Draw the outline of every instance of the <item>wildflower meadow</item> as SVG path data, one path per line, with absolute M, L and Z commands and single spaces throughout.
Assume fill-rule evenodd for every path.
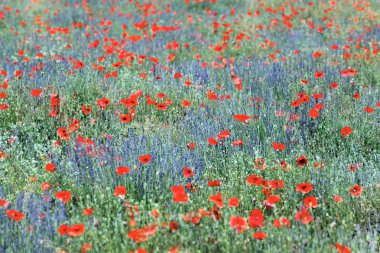
M 380 0 L 367 0 L 0 0 L 0 252 L 9 253 L 71 253 L 100 252 L 143 253 L 163 252 L 172 253 L 215 252 L 376 253 L 380 252 Z

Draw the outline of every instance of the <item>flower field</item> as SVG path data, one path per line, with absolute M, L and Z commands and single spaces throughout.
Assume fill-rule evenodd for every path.
M 380 2 L 375 0 L 71 0 L 1 0 L 0 8 L 0 252 L 54 252 L 58 253 L 85 252 L 166 252 L 170 253 L 217 252 L 380 252 Z

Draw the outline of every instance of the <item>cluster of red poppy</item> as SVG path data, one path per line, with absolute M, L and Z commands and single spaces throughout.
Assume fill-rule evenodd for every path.
M 120 40 L 112 36 L 115 19 L 94 17 L 93 5 L 87 0 L 83 0 L 82 4 L 74 3 L 74 10 L 83 9 L 91 21 L 99 21 L 96 26 L 80 22 L 73 22 L 70 27 L 58 27 L 54 22 L 42 20 L 40 15 L 36 16 L 33 24 L 39 27 L 30 34 L 48 34 L 53 41 L 71 41 L 72 31 L 83 29 L 88 51 L 83 52 L 83 59 L 70 57 L 65 58 L 61 55 L 52 53 L 50 61 L 66 61 L 71 67 L 64 75 L 73 76 L 88 70 L 101 75 L 105 81 L 119 80 L 126 69 L 140 68 L 136 74 L 139 81 L 146 82 L 152 77 L 156 83 L 163 79 L 156 70 L 165 71 L 175 85 L 182 84 L 181 88 L 191 91 L 184 97 L 172 99 L 163 92 L 146 94 L 141 90 L 119 100 L 101 94 L 92 104 L 81 104 L 80 110 L 84 115 L 74 116 L 64 115 L 66 96 L 52 91 L 52 85 L 45 88 L 31 88 L 27 93 L 35 101 L 41 99 L 43 93 L 50 96 L 46 106 L 50 108 L 48 116 L 61 124 L 55 127 L 58 140 L 54 143 L 55 147 L 67 143 L 75 142 L 86 147 L 86 153 L 95 156 L 101 153 L 90 138 L 76 134 L 82 132 L 85 121 L 93 125 L 99 118 L 97 114 L 104 115 L 113 108 L 120 125 L 127 126 L 135 119 L 138 105 L 144 103 L 161 115 L 174 105 L 182 106 L 181 110 L 186 112 L 194 106 L 193 90 L 203 90 L 201 96 L 205 101 L 198 106 L 204 109 L 208 103 L 216 107 L 225 102 L 233 102 L 236 97 L 244 99 L 244 92 L 249 88 L 243 85 L 248 81 L 237 64 L 239 59 L 225 56 L 241 52 L 243 45 L 254 43 L 263 55 L 264 66 L 281 61 L 288 62 L 288 58 L 299 57 L 305 50 L 293 49 L 287 56 L 274 39 L 265 38 L 264 31 L 275 32 L 284 30 L 291 35 L 297 25 L 309 31 L 332 40 L 334 35 L 344 32 L 340 23 L 329 17 L 329 13 L 337 11 L 336 6 L 344 3 L 333 1 L 320 3 L 319 6 L 329 6 L 320 12 L 324 16 L 319 19 L 303 18 L 306 11 L 314 10 L 317 4 L 312 1 L 299 8 L 299 1 L 270 6 L 264 1 L 259 1 L 257 9 L 238 14 L 234 6 L 221 15 L 208 6 L 203 13 L 209 20 L 190 14 L 181 20 L 173 19 L 173 25 L 163 25 L 156 16 L 164 13 L 178 15 L 169 3 L 163 7 L 154 2 L 144 3 L 130 0 L 128 4 L 133 4 L 141 18 L 136 21 L 131 13 L 123 13 L 115 2 L 106 13 L 132 19 L 131 24 L 120 24 Z M 286 188 L 290 183 L 281 173 L 293 169 L 285 160 L 280 160 L 280 171 L 265 162 L 263 157 L 256 158 L 252 166 L 257 172 L 251 172 L 243 178 L 251 190 L 260 193 L 260 208 L 251 210 L 248 217 L 237 213 L 245 204 L 242 198 L 227 195 L 220 179 L 207 180 L 208 190 L 213 191 L 203 200 L 212 206 L 207 209 L 200 208 L 181 215 L 184 222 L 197 226 L 207 217 L 219 222 L 222 218 L 222 210 L 228 209 L 235 211 L 229 218 L 230 229 L 239 234 L 250 229 L 254 230 L 252 237 L 263 241 L 267 236 L 264 225 L 271 218 L 263 216 L 283 206 L 287 193 L 293 194 L 300 202 L 296 210 L 290 210 L 297 222 L 306 225 L 314 221 L 314 209 L 321 209 L 326 200 L 318 195 L 318 185 L 312 179 L 303 177 L 302 181 L 295 181 L 296 185 Z M 316 67 L 304 74 L 311 79 L 298 79 L 295 100 L 286 105 L 291 109 L 276 109 L 276 117 L 287 115 L 285 130 L 294 133 L 304 108 L 312 124 L 317 124 L 323 115 L 325 106 L 331 95 L 324 91 L 336 92 L 340 86 L 352 88 L 348 96 L 356 104 L 368 87 L 351 83 L 362 71 L 349 66 L 359 66 L 351 61 L 360 59 L 371 64 L 380 51 L 377 40 L 368 42 L 360 36 L 356 38 L 352 27 L 346 45 L 333 44 L 327 49 L 313 49 L 310 56 Z M 190 142 L 184 147 L 187 152 L 197 153 L 203 142 L 213 151 L 228 143 L 240 150 L 244 143 L 243 139 L 236 138 L 229 142 L 236 133 L 234 127 L 249 127 L 261 119 L 262 115 L 244 114 L 246 108 L 240 108 L 232 114 L 232 126 L 222 125 L 219 130 L 200 143 Z M 132 206 L 126 198 L 129 190 L 121 182 L 109 194 L 114 196 L 115 201 L 122 201 L 130 222 L 128 237 L 137 244 L 147 241 L 160 227 L 169 228 L 172 234 L 179 229 L 180 224 L 171 217 L 170 224 L 137 226 L 138 206 Z M 146 54 L 125 51 L 131 45 L 138 45 L 143 41 L 149 43 L 163 35 L 190 27 L 197 22 L 203 26 L 209 25 L 214 37 L 209 41 L 204 34 L 191 34 L 199 43 L 181 42 L 180 38 L 167 40 L 163 44 L 164 52 L 158 56 L 146 46 Z M 25 78 L 34 79 L 45 67 L 43 60 L 47 59 L 45 48 L 35 45 L 32 50 L 17 49 L 11 59 L 6 57 L 5 62 L 13 65 L 26 64 L 32 62 L 28 55 L 33 53 L 38 63 L 25 69 L 13 68 L 10 75 L 4 70 L 0 70 L 0 76 L 9 77 L 18 82 Z M 172 204 L 187 207 L 199 197 L 198 184 L 193 177 L 198 174 L 197 167 L 183 166 L 181 182 L 170 186 Z M 200 71 L 226 71 L 226 80 L 237 94 L 224 92 L 227 84 L 217 83 L 216 88 L 205 82 L 201 83 L 173 63 L 182 55 L 189 54 L 200 67 Z M 117 158 L 118 165 L 111 167 L 119 180 L 124 179 L 140 168 L 149 169 L 157 162 L 156 153 L 147 153 L 136 157 L 136 165 L 130 166 L 120 164 L 121 158 Z M 46 181 L 41 184 L 42 192 L 52 190 L 56 200 L 64 203 L 67 208 L 73 198 L 71 190 L 57 189 L 58 183 Z M 334 130 L 342 142 L 350 141 L 360 133 L 354 120 L 349 125 L 341 124 L 339 128 Z M 274 150 L 269 155 L 284 156 L 298 140 L 282 143 L 280 135 L 268 142 Z M 61 225 L 58 230 L 59 235 L 73 237 L 82 235 L 86 230 L 84 224 Z M 20 222 L 28 215 L 8 208 L 9 203 L 1 198 L 0 204 L 9 219 Z M 366 13 L 363 24 L 376 18 L 370 9 L 370 3 L 353 3 L 354 11 Z M 294 162 L 297 172 L 306 173 L 310 164 L 304 149 L 301 155 Z M 336 72 L 342 79 L 326 85 L 329 73 L 327 67 L 343 65 L 339 59 L 343 59 L 345 68 Z M 253 22 L 253 32 L 243 32 L 239 24 L 244 18 L 250 20 L 270 17 L 267 23 Z M 366 191 L 366 187 L 356 184 L 345 190 L 356 201 Z M 265 98 L 251 94 L 247 101 L 256 110 L 265 106 Z M 291 227 L 291 219 L 277 215 L 273 221 L 274 228 Z M 55 176 L 62 168 L 51 162 L 46 162 L 45 170 L 49 176 Z M 184 0 L 184 4 L 212 6 L 218 0 Z M 21 12 L 2 5 L 0 20 L 7 19 L 13 11 L 17 18 Z M 0 91 L 0 111 L 8 111 L 8 93 Z M 375 105 L 365 104 L 359 110 L 366 112 L 366 116 L 377 115 Z M 361 164 L 349 163 L 346 167 L 350 174 L 360 172 Z M 20 17 L 18 23 L 27 35 L 30 23 Z M 330 49 L 340 57 L 327 62 L 325 70 L 321 65 L 330 55 Z M 337 252 L 351 252 L 347 246 L 336 243 Z M 156 222 L 161 215 L 156 208 L 149 214 Z M 60 45 L 65 51 L 75 49 L 76 43 Z M 8 90 L 9 79 L 5 78 L 0 86 L 0 90 Z M 94 210 L 90 207 L 83 209 L 82 215 L 91 216 Z M 325 163 L 314 161 L 314 168 L 325 169 Z M 332 198 L 337 204 L 344 201 L 342 196 L 336 195 Z M 91 244 L 82 244 L 81 253 L 91 249 Z M 10 26 L 10 33 L 18 37 L 20 32 Z M 361 28 L 368 34 L 372 28 L 365 25 Z M 168 251 L 179 252 L 179 246 L 174 246 Z M 280 172 L 271 178 L 268 170 Z M 95 61 L 88 63 L 87 56 L 94 56 Z M 352 22 L 358 23 L 363 21 L 353 16 Z M 247 67 L 253 66 L 251 61 L 242 64 Z M 218 122 L 223 123 L 221 118 L 213 116 Z M 109 140 L 113 140 L 109 134 L 103 134 Z M 147 252 L 139 247 L 135 252 Z M 0 158 L 6 156 L 1 149 Z M 26 35 L 23 44 L 28 44 L 27 39 Z M 11 62 L 14 57 L 20 61 Z M 138 100 L 144 95 L 143 102 Z M 54 15 L 59 15 L 59 8 Z M 155 16 L 153 20 L 147 16 Z M 32 177 L 33 183 L 37 177 Z M 64 7 L 69 8 L 68 2 Z
M 2 103 L 3 99 L 7 99 L 8 97 L 7 93 L 5 92 L 0 92 L 0 110 L 5 110 L 5 111 L 9 109 L 8 103 Z M 8 84 L 9 80 L 6 78 L 2 84 L 0 84 L 0 90 L 4 90 L 8 89 Z M 0 70 L 0 76 L 6 76 L 7 74 L 8 73 L 4 70 Z
M 66 225 L 68 224 L 62 224 L 58 229 L 58 233 L 62 236 L 66 235 L 66 234 L 71 237 L 75 237 L 79 236 L 85 232 L 85 226 L 82 224 L 74 224 L 71 226 Z

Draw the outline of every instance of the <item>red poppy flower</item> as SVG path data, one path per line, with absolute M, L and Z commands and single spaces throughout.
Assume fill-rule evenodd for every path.
M 43 191 L 47 191 L 51 189 L 51 186 L 49 182 L 45 182 L 41 184 L 41 190 Z
M 314 109 L 318 111 L 322 109 L 324 106 L 324 104 L 320 103 L 318 105 L 317 103 L 314 107 Z
M 182 77 L 182 73 L 180 72 L 178 72 L 174 74 L 174 79 L 178 79 Z
M 248 218 L 248 222 L 250 227 L 253 228 L 258 228 L 263 226 L 264 218 L 264 217 L 261 210 L 259 209 L 255 209 L 253 210 L 252 210 L 249 217 Z
M 145 242 L 147 240 L 147 236 L 142 232 L 144 231 L 138 230 L 132 230 L 128 232 L 128 237 L 134 241 L 136 243 Z
M 345 127 L 341 129 L 341 133 L 343 136 L 347 136 L 352 133 L 352 128 L 348 126 Z
M 240 146 L 244 144 L 243 140 L 240 139 L 232 142 L 232 146 Z
M 350 188 L 349 192 L 354 196 L 360 196 L 362 193 L 362 189 L 360 185 L 354 185 L 354 186 Z
M 68 236 L 73 237 L 79 236 L 85 232 L 85 226 L 82 224 L 75 224 L 73 225 L 67 229 L 67 232 Z
M 192 142 L 187 144 L 187 148 L 190 150 L 194 150 L 196 147 L 196 143 Z
M 273 196 L 269 196 L 265 201 L 267 203 L 272 206 L 277 203 L 280 202 L 281 199 L 279 195 L 271 195 Z
M 147 225 L 141 228 L 141 230 L 144 234 L 144 235 L 148 237 L 149 236 L 150 236 L 154 235 L 158 226 L 159 225 L 154 224 L 150 226 L 148 225 Z
M 275 150 L 281 150 L 279 151 L 285 150 L 286 146 L 284 144 L 280 143 L 272 142 L 272 145 Z
M 322 56 L 324 54 L 321 52 L 317 51 L 313 53 L 313 57 L 316 58 L 318 58 Z
M 15 210 L 11 209 L 6 211 L 6 214 L 9 218 L 14 220 L 18 222 L 22 220 L 24 218 L 24 214 Z
M 63 225 L 60 225 L 58 229 L 58 234 L 59 232 L 60 236 L 62 236 L 66 234 L 67 234 L 67 232 L 69 228 L 69 226 L 65 224 L 61 224 Z
M 9 204 L 5 199 L 0 199 L 0 207 L 7 207 Z
M 91 208 L 87 208 L 83 210 L 83 215 L 87 216 L 91 216 L 93 213 L 93 209 Z
M 97 105 L 103 109 L 104 109 L 109 105 L 110 101 L 108 98 L 105 97 L 103 98 L 99 100 L 98 99 Z
M 312 108 L 309 112 L 309 116 L 314 119 L 315 117 L 316 119 L 319 115 L 319 114 L 318 110 L 317 110 L 313 108 L 313 110 Z
M 16 77 L 20 77 L 18 78 L 22 77 L 23 73 L 22 70 L 17 70 L 14 72 L 14 76 Z
M 73 66 L 74 64 L 73 69 L 80 69 L 85 67 L 85 65 L 82 61 L 76 60 L 78 61 L 73 61 Z
M 262 184 L 263 180 L 262 178 L 256 175 L 249 175 L 247 179 L 247 183 L 250 184 L 252 184 L 258 186 Z
M 232 228 L 238 233 L 241 233 L 247 230 L 247 224 L 244 218 L 239 216 L 231 216 L 229 223 Z
M 208 200 L 209 198 L 209 200 L 214 202 L 216 206 L 220 207 L 218 208 L 223 208 L 224 204 L 223 205 L 223 200 L 220 192 L 217 193 L 217 194 L 213 196 L 209 196 Z
M 307 210 L 308 209 L 302 209 L 302 210 L 296 213 L 295 216 L 295 217 L 297 221 L 301 221 L 303 224 L 307 224 L 311 222 L 313 219 L 313 218 L 309 213 Z
M 61 200 L 63 203 L 67 203 L 71 198 L 71 192 L 69 191 L 62 191 L 60 192 L 56 192 L 55 197 L 56 195 L 56 198 Z
M 297 93 L 297 97 L 298 96 L 301 103 L 306 103 L 310 101 L 310 97 L 305 93 L 303 92 L 299 92 L 301 93 Z
M 346 77 L 355 76 L 357 73 L 358 72 L 354 69 L 345 69 L 340 72 L 340 73 L 342 77 Z
M 339 195 L 335 195 L 334 197 L 334 201 L 338 203 L 344 202 L 343 201 L 343 200 Z
M 238 198 L 232 197 L 229 199 L 228 206 L 236 208 L 238 207 L 240 200 Z
M 294 107 L 299 107 L 301 105 L 301 101 L 298 99 L 296 100 L 291 102 L 291 106 Z
M 73 132 L 74 132 L 78 129 L 80 128 L 80 122 L 79 120 L 74 118 L 71 125 L 69 127 L 69 129 L 68 127 L 70 133 Z
M 139 161 L 143 164 L 146 164 L 150 162 L 151 160 L 151 155 L 147 154 L 145 155 L 143 155 L 139 157 Z
M 312 191 L 313 190 L 313 186 L 309 183 L 307 182 L 303 182 L 305 183 L 298 184 L 296 188 L 296 191 L 298 191 L 304 194 L 306 194 Z
M 0 104 L 0 110 L 4 110 L 5 111 L 9 109 L 9 105 L 7 104 Z
M 336 82 L 334 82 L 329 85 L 330 87 L 330 88 L 334 89 L 338 87 L 340 85 Z
M 127 193 L 127 189 L 123 186 L 117 186 L 114 191 L 114 196 L 118 197 L 119 195 L 122 198 L 124 198 Z
M 166 94 L 165 96 L 165 93 L 161 92 L 156 94 L 157 97 L 162 99 L 165 98 Z
M 80 253 L 85 253 L 89 251 L 90 249 L 91 251 L 91 245 L 87 243 L 84 243 L 81 248 L 81 249 Z
M 349 247 L 341 245 L 342 244 L 336 243 L 335 246 L 338 252 L 339 253 L 351 253 L 351 249 Z
M 214 91 L 210 90 L 209 91 L 208 89 L 207 94 L 209 100 L 217 100 L 218 99 L 217 95 Z
M 166 98 L 165 102 L 167 106 L 169 106 L 173 104 L 173 102 L 168 98 Z
M 230 134 L 229 130 L 224 130 L 216 136 L 218 137 L 216 138 L 221 139 L 227 138 L 231 135 Z
M 359 100 L 361 96 L 359 92 L 355 92 L 354 97 L 355 100 Z
M 53 172 L 56 171 L 55 165 L 52 163 L 48 163 L 47 165 L 46 163 L 45 170 L 49 172 Z
M 313 196 L 309 196 L 305 197 L 303 202 L 305 207 L 308 209 L 309 208 L 314 208 L 318 207 L 318 200 Z
M 92 110 L 92 108 L 88 106 L 84 105 L 81 107 L 82 112 L 86 115 L 90 114 Z
M 68 139 L 69 141 L 70 135 L 68 133 L 66 128 L 64 127 L 62 127 L 57 130 L 57 135 L 61 138 L 67 141 Z
M 368 106 L 364 108 L 364 111 L 370 114 L 373 113 L 374 113 L 374 109 L 371 107 Z
M 178 222 L 174 221 L 170 221 L 169 226 L 170 230 L 173 232 L 177 230 L 178 230 L 179 226 Z
M 185 107 L 189 107 L 191 104 L 191 102 L 187 100 L 183 100 L 182 102 L 182 106 Z
M 297 160 L 296 162 L 298 166 L 302 167 L 306 165 L 308 163 L 308 159 L 304 156 L 300 156 Z
M 184 83 L 184 85 L 189 87 L 190 85 L 191 87 L 192 83 L 190 79 L 186 79 Z
M 129 173 L 130 169 L 129 167 L 125 166 L 121 166 L 116 169 L 116 173 L 119 175 L 124 175 L 128 173 Z
M 273 189 L 275 190 L 276 189 L 282 189 L 284 188 L 284 184 L 285 184 L 283 180 L 272 180 L 269 182 L 269 186 Z
M 42 90 L 40 89 L 32 89 L 31 92 L 31 96 L 34 97 L 38 97 L 42 92 Z
M 50 103 L 50 108 L 55 109 L 61 108 L 60 107 L 60 103 L 61 101 L 58 95 L 59 94 L 53 93 L 51 94 Z
M 313 98 L 318 101 L 319 100 L 323 99 L 323 94 L 321 93 L 313 93 Z
M 185 192 L 185 188 L 182 186 L 172 186 L 171 189 L 172 193 L 174 194 L 182 192 Z
M 160 110 L 165 111 L 167 107 L 168 106 L 164 103 L 159 103 L 161 104 L 157 104 L 156 107 L 159 111 Z
M 269 196 L 273 193 L 272 192 L 269 188 L 267 188 L 268 181 L 267 180 L 263 180 L 262 186 L 263 184 L 264 188 L 261 189 L 261 191 L 265 196 Z
M 266 233 L 261 231 L 258 231 L 253 234 L 253 238 L 260 240 L 264 240 L 266 237 Z
M 172 186 L 171 189 L 172 193 L 174 194 L 173 199 L 174 203 L 175 202 L 187 203 L 189 199 L 187 193 L 186 195 L 185 188 L 182 186 Z
M 121 99 L 120 102 L 128 108 L 130 109 L 138 105 L 138 97 L 134 97 L 130 96 L 132 97 L 125 99 Z
M 194 175 L 194 171 L 187 167 L 184 167 L 183 169 L 183 173 L 186 178 L 188 178 Z
M 132 121 L 132 115 L 130 114 L 120 114 L 119 121 L 123 123 L 128 123 Z
M 208 143 L 213 146 L 218 144 L 218 141 L 211 137 L 208 138 Z
M 220 187 L 220 180 L 209 180 L 208 182 L 208 186 L 213 187 Z
M 249 119 L 253 118 L 252 117 L 245 114 L 237 114 L 232 116 L 234 117 L 234 118 L 239 121 L 245 123 L 247 123 Z
M 322 71 L 317 71 L 318 72 L 315 72 L 314 76 L 316 77 L 314 78 L 320 79 L 318 78 L 323 78 L 324 76 L 324 72 Z

